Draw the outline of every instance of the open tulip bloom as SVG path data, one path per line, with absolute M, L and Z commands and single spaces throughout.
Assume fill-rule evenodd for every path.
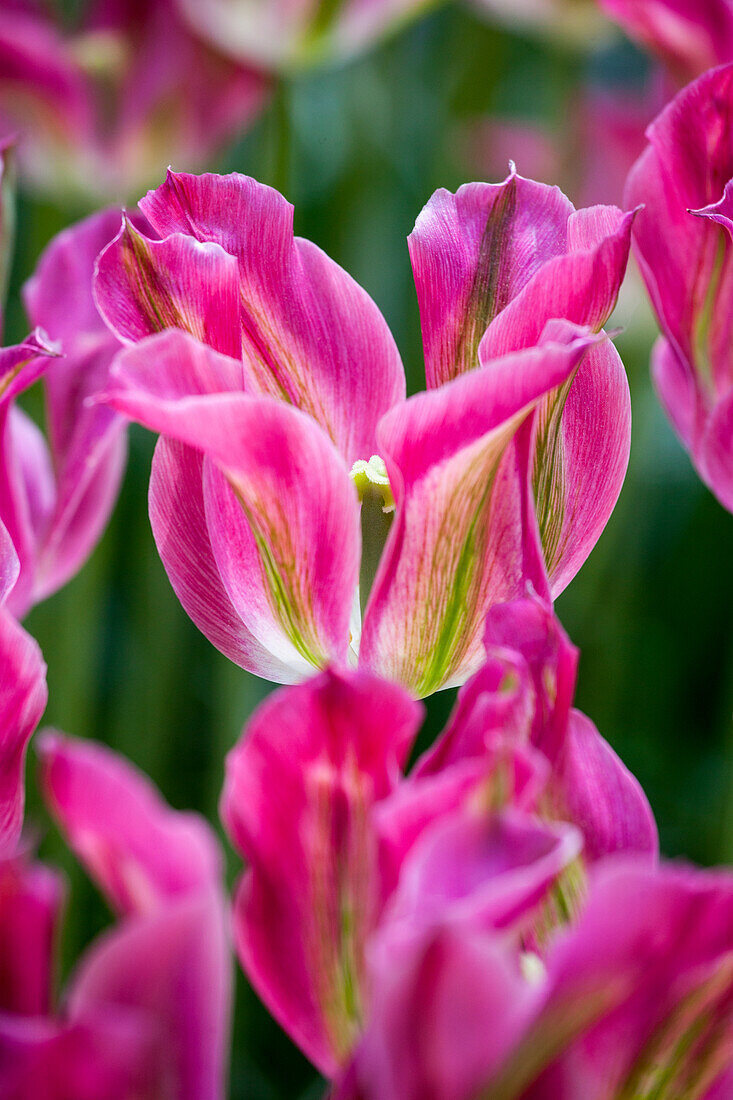
M 546 604 L 531 596 L 493 609 L 487 620 L 485 665 L 462 690 L 447 729 L 405 777 L 402 772 L 420 721 L 420 707 L 404 690 L 365 671 L 326 672 L 304 684 L 283 688 L 260 706 L 229 758 L 221 811 L 230 836 L 249 864 L 235 897 L 235 940 L 245 971 L 271 1011 L 324 1074 L 337 1080 L 339 1098 L 474 1100 L 637 1100 L 648 1097 L 723 1100 L 733 1046 L 733 876 L 658 865 L 655 823 L 641 789 L 585 716 L 572 709 L 576 653 Z
M 652 354 L 652 372 L 659 396 L 673 425 L 692 458 L 699 475 L 728 510 L 733 512 L 733 359 L 730 334 L 733 299 L 733 147 L 729 138 L 733 119 L 733 66 L 727 65 L 708 72 L 679 93 L 647 130 L 648 146 L 632 170 L 626 188 L 627 201 L 645 204 L 635 226 L 635 252 L 663 333 Z
M 633 216 L 608 206 L 576 211 L 559 191 L 511 173 L 501 185 L 467 184 L 455 194 L 437 191 L 419 217 L 409 242 L 421 314 L 428 392 L 405 400 L 405 378 L 397 349 L 377 306 L 347 274 L 310 242 L 293 236 L 293 209 L 278 193 L 247 178 L 169 174 L 164 185 L 141 200 L 140 208 L 159 240 L 145 235 L 128 222 L 97 261 L 96 302 L 117 339 L 130 346 L 117 357 L 105 401 L 159 433 L 150 486 L 150 518 L 161 558 L 183 607 L 211 641 L 240 666 L 275 681 L 293 682 L 328 664 L 361 665 L 400 683 L 417 697 L 466 680 L 483 662 L 483 621 L 492 604 L 522 594 L 528 581 L 548 599 L 566 587 L 594 545 L 616 501 L 628 460 L 630 421 L 628 385 L 619 356 L 601 329 L 614 305 L 626 264 Z
M 118 920 L 91 945 L 77 966 L 58 1006 L 53 1005 L 53 958 L 63 895 L 61 877 L 20 850 L 0 860 L 0 1094 L 6 1100 L 129 1100 L 224 1100 L 231 986 L 226 904 L 222 887 L 222 855 L 213 832 L 198 816 L 171 811 L 148 781 L 108 749 L 48 733 L 39 744 L 45 800 L 71 846 L 106 897 Z

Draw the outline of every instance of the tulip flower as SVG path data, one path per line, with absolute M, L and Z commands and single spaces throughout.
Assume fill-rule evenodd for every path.
M 235 845 L 249 863 L 235 899 L 236 943 L 245 972 L 275 1017 L 324 1074 L 333 1075 L 344 1062 L 370 1020 L 374 989 L 367 968 L 370 945 L 386 920 L 413 931 L 430 923 L 446 898 L 483 926 L 511 923 L 527 910 L 523 933 L 532 943 L 568 915 L 582 894 L 585 869 L 608 853 L 634 853 L 651 866 L 656 853 L 656 828 L 643 792 L 587 719 L 571 709 L 576 654 L 546 607 L 533 597 L 496 609 L 489 626 L 487 664 L 463 690 L 445 734 L 405 778 L 403 771 L 420 722 L 421 710 L 404 690 L 365 671 L 331 671 L 272 695 L 253 716 L 228 760 L 221 815 Z M 459 850 L 481 858 L 487 882 L 481 889 L 477 875 L 454 873 Z M 571 883 L 580 893 L 570 898 Z
M 333 1100 L 417 1100 L 429 1096 L 462 1100 L 621 1100 L 652 1096 L 720 1100 L 729 1095 L 733 1038 L 733 876 L 673 866 L 652 869 L 628 858 L 604 860 L 591 874 L 585 908 L 576 923 L 558 935 L 543 958 L 521 951 L 500 925 L 493 929 L 455 912 L 455 902 L 447 897 L 441 918 L 410 938 L 385 925 L 369 957 L 373 993 L 371 1022 L 353 1060 L 334 1091 Z M 457 847 L 454 879 L 491 881 L 475 851 L 467 846 Z
M 728 325 L 733 299 L 731 224 L 728 217 L 730 180 L 733 176 L 733 153 L 727 138 L 733 115 L 733 66 L 724 66 L 705 74 L 678 95 L 647 130 L 648 146 L 632 170 L 626 186 L 627 200 L 645 204 L 636 224 L 635 252 L 663 333 L 652 354 L 652 373 L 661 401 L 700 476 L 727 509 L 733 512 L 733 372 Z
M 53 593 L 77 572 L 101 536 L 117 496 L 126 456 L 124 421 L 108 409 L 87 407 L 87 398 L 105 384 L 109 365 L 119 346 L 99 318 L 91 297 L 90 287 L 94 258 L 114 234 L 115 217 L 104 211 L 61 233 L 48 247 L 25 291 L 27 312 L 37 332 L 19 349 L 6 349 L 0 356 L 8 357 L 8 383 L 0 395 L 0 434 L 4 459 L 0 465 L 0 518 L 13 542 L 20 564 L 19 575 L 6 603 L 14 615 L 21 618 L 31 606 Z M 44 372 L 48 442 L 34 422 L 11 400 L 20 392 Z M 11 362 L 35 355 L 19 374 Z M 49 360 L 61 350 L 64 358 Z
M 20 853 L 0 864 L 0 1083 L 0 1095 L 20 1100 L 79 1098 L 85 1100 L 215 1100 L 223 1097 L 230 1007 L 230 982 L 226 908 L 221 886 L 222 858 L 216 838 L 202 819 L 170 810 L 147 780 L 107 749 L 48 733 L 40 745 L 45 798 L 68 840 L 117 913 L 117 923 L 93 943 L 76 967 L 60 1005 L 52 1005 L 52 946 L 58 924 L 62 890 L 58 875 Z
M 730 0 L 600 0 L 601 5 L 611 17 L 617 21 L 631 37 L 660 57 L 677 83 L 683 84 L 702 74 L 706 70 L 733 59 L 733 5 Z
M 174 0 L 92 0 L 81 25 L 69 32 L 31 0 L 17 0 L 4 7 L 0 36 L 0 133 L 20 134 L 21 164 L 27 179 L 39 190 L 95 201 L 126 198 L 151 182 L 173 158 L 195 166 L 204 166 L 216 152 L 246 127 L 262 107 L 267 80 L 253 69 L 229 61 L 191 33 L 177 13 Z
M 404 401 L 405 379 L 396 346 L 377 307 L 347 274 L 309 242 L 292 236 L 292 209 L 278 193 L 247 178 L 175 175 L 139 204 L 160 240 L 152 240 L 127 223 L 98 261 L 95 291 L 100 312 L 127 349 L 117 358 L 106 401 L 161 434 L 150 487 L 151 522 L 162 560 L 185 610 L 213 643 L 241 666 L 274 680 L 291 682 L 328 663 L 358 662 L 400 682 L 418 696 L 464 681 L 482 662 L 481 628 L 489 605 L 522 593 L 526 580 L 555 595 L 570 582 L 602 531 L 620 490 L 630 445 L 628 388 L 620 359 L 600 330 L 614 304 L 627 259 L 633 215 L 605 207 L 576 212 L 560 192 L 512 174 L 504 183 L 435 193 L 409 239 L 423 326 L 429 392 Z

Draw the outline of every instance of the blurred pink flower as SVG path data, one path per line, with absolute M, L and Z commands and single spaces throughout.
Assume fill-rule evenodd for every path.
M 505 927 L 456 912 L 456 903 L 449 896 L 432 922 L 418 932 L 385 923 L 370 952 L 369 973 L 374 991 L 371 1021 L 351 1064 L 333 1094 L 334 1100 L 479 1100 L 619 1100 L 657 1095 L 722 1100 L 730 1095 L 733 1042 L 733 875 L 672 866 L 652 868 L 628 857 L 605 860 L 590 872 L 587 898 L 577 922 L 552 939 L 543 958 L 521 949 Z M 451 876 L 467 885 L 488 882 L 484 845 L 457 844 Z M 425 875 L 422 894 L 431 899 L 431 878 Z
M 309 242 L 292 236 L 292 209 L 278 193 L 244 177 L 170 175 L 165 185 L 142 200 L 141 209 L 162 240 L 150 240 L 128 223 L 99 259 L 95 291 L 99 308 L 119 340 L 133 346 L 118 357 L 106 401 L 160 433 L 150 491 L 151 522 L 162 559 L 184 608 L 211 641 L 244 668 L 286 683 L 330 662 L 358 661 L 422 695 L 465 680 L 482 662 L 482 622 L 491 603 L 520 594 L 528 578 L 541 591 L 559 593 L 577 572 L 603 529 L 620 490 L 628 458 L 630 415 L 626 375 L 614 347 L 598 332 L 613 307 L 627 262 L 632 216 L 609 206 L 577 211 L 559 191 L 512 174 L 500 185 L 467 184 L 455 194 L 437 191 L 419 217 L 409 243 L 421 314 L 429 392 L 404 401 L 405 380 L 397 348 L 376 305 L 346 273 Z
M 688 82 L 718 64 L 733 60 L 733 0 L 599 0 L 601 7 L 625 29 L 629 35 L 660 58 L 673 78 L 680 84 Z
M 464 688 L 444 735 L 404 779 L 402 774 L 421 720 L 421 708 L 400 688 L 363 671 L 340 673 L 330 670 L 304 684 L 279 691 L 259 707 L 228 759 L 221 814 L 231 838 L 249 865 L 235 896 L 236 945 L 245 971 L 272 1013 L 323 1073 L 334 1075 L 371 1019 L 371 1000 L 380 996 L 367 967 L 373 939 L 385 921 L 418 934 L 448 902 L 474 924 L 505 925 L 532 910 L 522 929 L 533 940 L 573 912 L 582 895 L 586 866 L 611 852 L 633 852 L 650 865 L 656 857 L 656 828 L 643 792 L 587 718 L 571 709 L 577 655 L 549 610 L 536 596 L 496 608 L 489 617 L 486 664 Z M 480 860 L 481 867 L 462 877 L 462 858 Z
M 627 201 L 645 204 L 635 227 L 635 252 L 663 333 L 653 352 L 652 371 L 661 400 L 700 476 L 727 509 L 733 512 L 733 358 L 731 354 L 731 318 L 733 314 L 733 293 L 730 190 L 733 173 L 733 152 L 728 138 L 733 120 L 733 66 L 729 65 L 708 72 L 680 93 L 647 130 L 648 146 L 632 170 L 627 183 Z
M 19 853 L 0 862 L 0 1097 L 4 1100 L 127 1100 L 215 1100 L 224 1097 L 231 989 L 227 910 L 222 889 L 223 860 L 216 838 L 202 818 L 170 810 L 146 778 L 106 748 L 48 733 L 39 743 L 46 800 L 70 844 L 107 897 L 119 920 L 96 940 L 79 961 L 59 1006 L 53 1007 L 53 952 L 63 892 L 59 875 Z
M 0 132 L 18 134 L 21 163 L 27 178 L 37 189 L 93 201 L 126 198 L 158 177 L 172 159 L 194 167 L 204 166 L 225 144 L 245 129 L 262 105 L 268 81 L 253 69 L 230 62 L 189 31 L 177 15 L 175 0 L 92 0 L 83 25 L 69 33 L 32 0 L 14 0 L 4 7 L 0 33 Z

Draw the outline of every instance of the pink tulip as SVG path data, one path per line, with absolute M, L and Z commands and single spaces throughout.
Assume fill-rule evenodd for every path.
M 420 721 L 421 709 L 401 688 L 364 671 L 324 673 L 306 683 L 279 691 L 259 708 L 229 758 L 221 811 L 229 834 L 250 865 L 237 891 L 235 910 L 237 949 L 246 973 L 275 1017 L 322 1072 L 330 1076 L 343 1064 L 371 1017 L 371 999 L 380 995 L 369 974 L 368 956 L 386 923 L 401 942 L 421 936 L 449 904 L 454 918 L 485 928 L 521 926 L 523 936 L 533 941 L 579 904 L 586 868 L 608 853 L 634 853 L 651 865 L 656 855 L 656 828 L 640 787 L 585 717 L 571 710 L 576 655 L 551 613 L 535 598 L 496 608 L 490 617 L 488 663 L 464 689 L 445 734 L 405 778 L 402 773 Z
M 165 185 L 142 200 L 141 209 L 161 240 L 151 240 L 128 223 L 98 261 L 96 301 L 116 336 L 131 347 L 117 359 L 107 401 L 160 434 L 150 491 L 151 521 L 161 557 L 183 606 L 210 640 L 237 663 L 271 679 L 289 683 L 328 663 L 359 662 L 423 695 L 466 679 L 483 662 L 482 624 L 489 606 L 522 593 L 526 579 L 556 595 L 569 582 L 598 538 L 620 491 L 630 446 L 628 386 L 620 359 L 599 331 L 613 306 L 625 268 L 633 217 L 610 207 L 576 211 L 560 192 L 512 174 L 502 185 L 467 185 L 455 195 L 439 191 L 424 210 L 410 239 L 426 352 L 429 392 L 404 401 L 405 379 L 396 346 L 376 306 L 347 274 L 309 242 L 292 236 L 292 209 L 278 193 L 244 177 L 169 175 Z
M 733 3 L 729 0 L 600 0 L 601 5 L 632 37 L 661 58 L 676 81 L 685 83 L 720 63 L 733 60 Z
M 50 243 L 24 293 L 30 320 L 38 326 L 35 336 L 19 349 L 7 349 L 0 354 L 8 359 L 8 383 L 0 395 L 0 435 L 3 457 L 0 467 L 0 519 L 9 533 L 19 560 L 19 576 L 8 598 L 8 609 L 21 618 L 32 605 L 52 594 L 77 572 L 101 536 L 115 501 L 125 463 L 126 444 L 123 420 L 107 409 L 86 407 L 87 398 L 105 385 L 110 362 L 119 347 L 98 316 L 91 297 L 90 285 L 95 255 L 114 234 L 116 218 L 104 211 L 63 232 Z M 47 438 L 11 399 L 43 372 L 46 401 Z M 26 359 L 33 350 L 37 354 L 19 374 L 10 364 L 21 355 Z M 60 349 L 62 359 L 48 359 Z M 54 337 L 51 345 L 44 333 Z
M 60 1006 L 52 1008 L 52 946 L 59 915 L 61 888 L 57 875 L 19 855 L 0 864 L 0 976 L 0 1057 L 0 1096 L 5 1100 L 67 1100 L 129 1100 L 213 1100 L 223 1096 L 230 1007 L 230 982 L 226 908 L 221 886 L 222 860 L 216 839 L 202 819 L 170 810 L 145 778 L 105 748 L 49 734 L 40 742 L 45 797 L 63 832 L 118 914 L 118 923 L 98 938 L 77 965 Z
M 82 25 L 68 33 L 31 0 L 15 0 L 4 13 L 0 33 L 0 131 L 21 135 L 21 162 L 27 178 L 41 190 L 93 199 L 125 198 L 158 177 L 172 158 L 202 167 L 224 145 L 246 127 L 263 104 L 267 80 L 253 69 L 228 61 L 189 31 L 177 14 L 175 0 L 92 0 Z
M 653 352 L 652 371 L 661 400 L 699 474 L 725 507 L 733 512 L 733 363 L 730 350 L 730 320 L 733 291 L 728 193 L 733 172 L 733 155 L 727 135 L 733 118 L 733 66 L 725 66 L 708 73 L 680 93 L 647 130 L 648 146 L 633 168 L 627 183 L 627 200 L 645 204 L 635 229 L 635 251 L 663 333 Z
M 652 869 L 627 859 L 603 861 L 590 876 L 587 901 L 577 923 L 555 937 L 542 960 L 519 949 L 506 932 L 456 918 L 449 899 L 441 917 L 417 936 L 395 942 L 395 928 L 385 927 L 369 955 L 373 993 L 371 1022 L 353 1060 L 333 1094 L 339 1100 L 487 1100 L 621 1100 L 651 1096 L 719 1100 L 727 1095 L 733 1039 L 733 879 L 727 874 L 670 866 Z M 458 848 L 454 874 L 480 874 L 474 852 Z

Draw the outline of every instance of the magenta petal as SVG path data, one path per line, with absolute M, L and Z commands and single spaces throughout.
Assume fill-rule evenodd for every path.
M 206 519 L 203 495 L 203 455 L 178 441 L 163 438 L 158 441 L 153 459 L 149 496 L 150 521 L 157 547 L 172 586 L 184 609 L 204 635 L 233 662 L 268 679 L 278 682 L 290 682 L 298 675 L 273 656 L 252 634 L 242 621 L 223 585 L 213 554 Z
M 54 959 L 57 929 L 64 893 L 63 883 L 59 874 L 39 863 L 27 863 L 22 854 L 0 859 L 0 1013 L 11 1013 L 31 1017 L 49 1013 L 54 981 Z
M 95 297 L 98 308 L 112 330 L 122 342 L 131 343 L 162 330 L 176 328 L 187 332 L 224 354 L 239 357 L 241 346 L 239 319 L 239 295 L 237 261 L 215 243 L 198 241 L 194 236 L 178 233 L 161 240 L 150 240 L 125 219 L 119 234 L 102 253 L 97 261 L 94 284 Z
M 665 337 L 659 337 L 652 348 L 651 365 L 652 377 L 660 400 L 671 422 L 685 446 L 691 450 L 700 430 L 698 426 L 704 418 L 704 413 L 698 392 L 695 387 L 693 374 L 680 358 L 673 346 Z
M 357 584 L 360 552 L 358 498 L 341 457 L 317 425 L 301 412 L 271 399 L 235 393 L 217 393 L 195 397 L 181 396 L 173 359 L 157 374 L 155 363 L 143 358 L 142 347 L 122 354 L 114 374 L 120 384 L 111 397 L 116 407 L 141 420 L 148 426 L 204 452 L 204 503 L 209 539 L 222 583 L 247 632 L 273 657 L 272 664 L 290 669 L 293 680 L 332 660 L 346 660 L 351 609 Z M 194 355 L 198 345 L 172 333 L 170 339 Z M 207 349 L 205 356 L 224 370 L 233 364 Z M 179 376 L 186 381 L 196 373 L 193 367 Z M 260 672 L 260 663 L 244 666 Z
M 554 318 L 561 318 L 597 331 L 604 325 L 614 307 L 627 265 L 635 212 L 624 213 L 615 207 L 598 206 L 573 212 L 568 218 L 566 251 L 550 259 L 539 269 L 490 323 L 479 345 L 479 357 L 483 361 L 538 343 L 547 322 Z
M 407 949 L 399 959 L 391 952 L 374 958 L 372 968 L 375 992 L 372 1021 L 346 1075 L 336 1088 L 334 1100 L 424 1100 L 428 1097 L 455 1100 L 470 1100 L 481 1095 L 484 1082 L 519 1040 L 536 1011 L 540 992 L 523 979 L 515 958 L 498 937 L 482 935 L 464 927 L 447 925 Z
M 502 184 L 465 184 L 454 195 L 444 190 L 436 191 L 422 211 L 408 240 L 420 308 L 428 388 L 440 385 L 478 366 L 478 347 L 488 326 L 548 259 L 565 250 L 566 226 L 573 207 L 560 190 L 522 178 L 513 171 Z M 543 314 L 540 332 L 549 317 L 567 316 L 563 313 Z
M 5 525 L 0 520 L 0 604 L 5 602 L 9 593 L 17 582 L 20 570 L 20 563 L 14 543 Z
M 701 443 L 700 462 L 700 474 L 720 501 L 729 511 L 733 512 L 733 387 L 729 394 L 716 405 L 711 416 Z
M 341 451 L 349 464 L 359 458 L 367 459 L 375 450 L 376 426 L 380 416 L 405 396 L 405 381 L 399 355 L 387 325 L 373 301 L 348 274 L 310 242 L 293 236 L 293 208 L 274 190 L 244 176 L 198 176 L 169 172 L 166 183 L 141 201 L 140 208 L 161 235 L 186 234 L 201 242 L 214 242 L 238 260 L 241 307 L 242 354 L 247 374 L 262 392 L 286 400 L 313 416 Z
M 306 683 L 279 691 L 264 703 L 246 728 L 244 738 L 229 756 L 221 812 L 232 840 L 251 865 L 239 889 L 235 908 L 236 942 L 245 971 L 274 1016 L 323 1073 L 332 1074 L 349 1050 L 361 1026 L 364 1011 L 363 952 L 366 937 L 374 927 L 384 900 L 378 871 L 376 837 L 370 818 L 373 805 L 393 791 L 420 720 L 420 708 L 400 689 L 363 672 L 340 674 L 329 671 Z
M 170 809 L 146 776 L 104 746 L 48 732 L 39 740 L 38 751 L 42 766 L 42 780 L 46 801 L 71 845 L 120 914 L 142 914 L 160 910 L 179 896 L 203 892 L 218 882 L 222 868 L 218 844 L 205 822 L 195 814 L 186 814 Z
M 125 1095 L 141 1096 L 141 1100 L 159 1100 L 163 1097 L 179 1100 L 224 1100 L 231 991 L 229 951 L 223 902 L 216 890 L 204 888 L 201 894 L 183 898 L 145 919 L 131 921 L 97 940 L 77 968 L 68 996 L 68 1016 L 73 1025 L 92 1028 L 123 1012 L 138 1020 L 148 1040 L 147 1067 L 143 1081 Z
M 733 57 L 733 12 L 726 0 L 600 0 L 602 6 L 627 32 L 630 36 L 662 58 L 676 78 L 685 81 Z
M 508 927 L 530 916 L 560 874 L 581 852 L 584 843 L 578 830 L 568 826 L 550 827 L 511 811 L 490 815 L 482 808 L 455 813 L 438 822 L 424 834 L 410 853 L 402 869 L 398 888 L 389 905 L 385 920 L 398 923 L 412 933 L 442 920 L 461 921 L 486 930 Z
M 522 501 L 527 478 L 510 445 L 520 425 L 545 394 L 567 380 L 584 355 L 592 338 L 564 331 L 565 342 L 553 342 L 509 356 L 459 378 L 451 384 L 413 398 L 387 415 L 380 424 L 380 443 L 396 504 L 396 514 L 366 611 L 359 659 L 421 696 L 466 680 L 483 661 L 482 631 L 489 606 L 521 594 L 527 579 L 524 568 L 525 532 L 522 520 Z
M 47 702 L 46 667 L 37 644 L 4 609 L 0 609 L 0 853 L 13 850 L 21 831 L 24 804 L 23 771 L 27 743 L 42 715 Z
M 559 814 L 564 814 L 580 828 L 585 838 L 585 853 L 591 860 L 616 852 L 635 852 L 655 859 L 658 854 L 658 837 L 656 824 L 647 799 L 639 783 L 623 764 L 587 717 L 578 711 L 572 710 L 564 746 L 557 764 L 556 790 L 562 790 Z
M 558 596 L 576 575 L 595 545 L 612 513 L 624 482 L 631 446 L 631 408 L 628 382 L 622 362 L 613 344 L 607 340 L 589 351 L 570 383 L 544 399 L 535 416 L 534 457 L 532 479 L 539 533 L 553 597 Z
M 36 329 L 22 344 L 0 349 L 0 401 L 6 402 L 27 388 L 43 374 L 48 367 L 48 359 L 58 356 L 60 352 L 59 346 L 49 339 L 42 329 Z

